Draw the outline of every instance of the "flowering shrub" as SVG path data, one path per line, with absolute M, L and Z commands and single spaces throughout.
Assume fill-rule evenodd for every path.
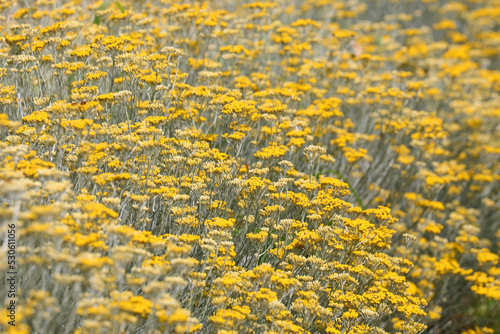
M 18 279 L 16 327 L 2 320 L 1 329 L 8 333 L 414 333 L 493 333 L 500 325 L 494 315 L 500 313 L 500 163 L 500 3 L 496 1 L 323 1 L 319 0 L 258 2 L 222 1 L 195 2 L 172 0 L 135 1 L 39 0 L 30 2 L 0 0 L 0 172 L 1 270 L 7 273 L 7 230 L 15 223 Z M 2 293 L 9 288 L 2 279 Z

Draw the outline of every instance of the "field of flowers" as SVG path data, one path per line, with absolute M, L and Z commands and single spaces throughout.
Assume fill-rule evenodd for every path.
M 72 0 L 0 1 L 0 292 L 2 308 L 0 331 L 8 333 L 311 333 L 433 333 L 500 334 L 500 0 L 285 0 L 262 2 L 226 0 L 130 0 L 108 1 Z M 15 298 L 8 280 L 11 271 L 16 271 Z M 7 307 L 15 301 L 14 323 Z

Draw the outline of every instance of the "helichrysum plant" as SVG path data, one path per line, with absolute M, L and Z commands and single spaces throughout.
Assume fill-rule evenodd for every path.
M 16 272 L 15 297 L 10 297 L 11 284 L 2 277 L 2 333 L 310 333 L 344 334 L 385 333 L 500 333 L 500 84 L 500 2 L 496 0 L 321 1 L 317 0 L 251 2 L 226 0 L 198 2 L 178 0 L 130 1 L 56 0 L 0 1 L 0 270 Z M 15 229 L 15 267 L 9 268 L 9 239 Z M 12 299 L 15 304 L 14 322 L 8 316 Z

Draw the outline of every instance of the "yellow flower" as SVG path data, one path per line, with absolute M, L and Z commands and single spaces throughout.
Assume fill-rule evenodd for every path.
M 127 300 L 123 300 L 119 302 L 119 308 L 120 310 L 140 315 L 145 317 L 151 313 L 153 304 L 152 302 L 146 299 L 141 296 L 133 296 Z
M 284 156 L 284 155 L 288 150 L 287 146 L 282 145 L 278 145 L 271 143 L 271 145 L 263 148 L 254 154 L 255 157 L 266 160 L 271 159 L 280 158 Z

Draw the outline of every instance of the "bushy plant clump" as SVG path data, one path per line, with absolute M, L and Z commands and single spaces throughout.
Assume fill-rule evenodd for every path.
M 408 333 L 493 333 L 499 331 L 500 293 L 499 239 L 500 235 L 500 0 L 321 1 L 317 0 L 254 2 L 223 0 L 201 2 L 178 0 L 62 1 L 48 0 L 0 2 L 0 270 L 7 273 L 7 231 L 15 224 L 18 286 L 15 328 L 2 315 L 1 330 L 7 333 Z M 0 281 L 2 297 L 9 288 L 7 280 Z

